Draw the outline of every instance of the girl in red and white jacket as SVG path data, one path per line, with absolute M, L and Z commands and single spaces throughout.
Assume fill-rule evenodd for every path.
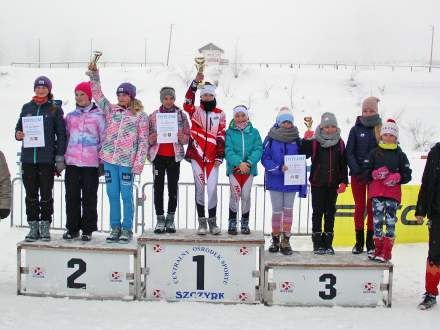
M 218 171 L 224 157 L 226 121 L 225 115 L 223 111 L 216 107 L 215 88 L 216 87 L 207 82 L 201 90 L 200 95 L 201 99 L 200 106 L 195 106 L 195 97 L 197 90 L 198 83 L 204 80 L 203 74 L 199 73 L 191 84 L 186 94 L 185 98 L 184 110 L 189 114 L 191 121 L 191 136 L 188 149 L 186 155 L 186 159 L 190 162 L 192 166 L 195 184 L 196 202 L 199 226 L 197 232 L 200 236 L 207 234 L 207 226 L 209 223 L 209 230 L 211 234 L 216 235 L 220 234 L 220 229 L 216 223 L 217 193 Z M 208 218 L 205 217 L 205 181 L 207 185 L 208 201 Z
M 381 138 L 379 145 L 370 152 L 368 160 L 365 161 L 365 165 L 368 175 L 368 197 L 372 202 L 373 210 L 374 236 L 375 250 L 373 255 L 369 255 L 369 258 L 380 262 L 384 262 L 391 259 L 391 253 L 395 237 L 395 225 L 397 221 L 396 213 L 401 201 L 401 185 L 410 182 L 412 171 L 407 157 L 398 144 L 399 131 L 396 122 L 389 118 L 382 126 L 380 134 Z M 384 235 L 383 228 L 384 224 L 387 226 L 386 234 Z

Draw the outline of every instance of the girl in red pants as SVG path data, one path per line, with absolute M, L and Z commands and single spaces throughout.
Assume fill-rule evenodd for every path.
M 372 149 L 376 148 L 380 139 L 381 118 L 378 113 L 378 105 L 379 99 L 375 97 L 369 97 L 363 101 L 362 108 L 362 115 L 357 118 L 355 126 L 350 131 L 346 149 L 347 153 L 347 160 L 350 171 L 352 192 L 355 203 L 355 212 L 354 216 L 356 235 L 356 243 L 352 250 L 353 254 L 359 254 L 363 252 L 365 243 L 367 251 L 371 255 L 374 251 L 374 243 L 373 239 L 374 231 L 372 209 L 371 200 L 367 201 L 367 182 L 365 170 L 363 170 L 363 165 Z M 367 208 L 367 233 L 366 242 L 364 239 L 364 216 Z

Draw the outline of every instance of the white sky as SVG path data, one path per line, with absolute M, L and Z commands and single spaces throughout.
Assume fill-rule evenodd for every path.
M 105 60 L 122 61 L 144 61 L 144 38 L 147 38 L 147 61 L 165 61 L 168 43 L 169 25 L 174 23 L 174 33 L 171 63 L 191 62 L 198 48 L 209 42 L 213 42 L 224 49 L 230 59 L 237 42 L 242 61 L 283 61 L 306 62 L 347 61 L 358 62 L 389 61 L 428 61 L 431 36 L 430 27 L 433 23 L 438 28 L 434 58 L 440 60 L 440 1 L 435 0 L 266 0 L 152 1 L 143 0 L 57 0 L 0 0 L 0 64 L 6 64 L 15 61 L 37 61 L 37 39 L 41 38 L 42 62 L 68 60 L 87 61 L 89 57 L 90 39 L 93 38 L 94 48 L 104 50 Z

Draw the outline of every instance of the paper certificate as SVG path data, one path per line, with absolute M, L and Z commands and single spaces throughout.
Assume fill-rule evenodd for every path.
M 26 148 L 41 147 L 45 147 L 44 131 L 44 127 L 43 116 L 30 116 L 26 117 L 22 117 L 22 126 L 24 135 L 23 142 L 23 147 Z
M 288 168 L 284 175 L 284 185 L 306 185 L 306 155 L 285 155 L 285 164 Z
M 157 141 L 160 145 L 160 143 L 177 143 L 178 141 L 177 135 L 178 131 L 177 113 L 156 113 L 157 135 Z

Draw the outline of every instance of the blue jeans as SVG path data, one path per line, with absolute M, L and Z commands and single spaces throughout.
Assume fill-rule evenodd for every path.
M 134 212 L 133 195 L 133 187 L 134 175 L 131 168 L 112 164 L 104 162 L 105 177 L 106 183 L 106 188 L 110 206 L 110 223 L 111 229 L 123 226 L 122 227 L 131 231 L 133 227 L 133 216 Z M 122 195 L 123 207 L 123 221 L 121 225 L 121 197 Z
M 386 226 L 386 237 L 393 238 L 395 237 L 395 225 L 397 221 L 396 213 L 400 203 L 393 199 L 383 198 L 373 198 L 372 201 L 373 212 L 374 232 L 376 237 L 383 237 L 383 229 L 384 223 Z

